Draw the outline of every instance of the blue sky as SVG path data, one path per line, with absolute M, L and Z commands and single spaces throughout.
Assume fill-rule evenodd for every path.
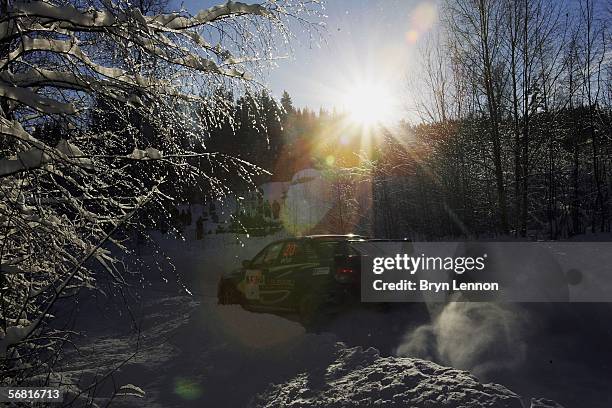
M 415 49 L 418 37 L 428 30 L 435 11 L 434 3 L 430 0 L 329 0 L 325 5 L 325 21 L 324 42 L 319 45 L 310 43 L 307 36 L 298 30 L 296 40 L 293 44 L 294 52 L 289 60 L 280 61 L 278 67 L 273 69 L 265 80 L 276 97 L 286 90 L 290 93 L 296 106 L 302 107 L 307 106 L 312 109 L 341 107 L 353 87 L 369 83 L 382 88 L 394 102 L 389 116 L 396 120 L 405 115 L 402 106 L 405 79 L 416 54 Z M 185 8 L 192 12 L 218 4 L 220 1 L 203 1 L 189 0 L 184 3 Z

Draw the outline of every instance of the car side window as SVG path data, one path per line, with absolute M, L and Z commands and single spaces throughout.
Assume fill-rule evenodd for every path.
M 317 254 L 315 250 L 311 244 L 309 243 L 304 243 L 303 246 L 303 252 L 302 254 L 303 262 L 311 263 L 315 262 L 319 262 L 319 259 Z
M 285 243 L 279 259 L 279 265 L 285 265 L 294 264 L 310 262 L 316 262 L 316 255 L 308 243 L 295 241 L 291 241 L 286 243 Z
M 275 264 L 281 249 L 283 246 L 283 242 L 272 244 L 265 249 L 261 252 L 253 259 L 252 264 L 253 267 L 266 267 Z
M 279 265 L 285 265 L 289 264 L 296 263 L 298 250 L 298 246 L 297 242 L 291 241 L 285 243 L 281 252 L 281 256 L 279 260 Z

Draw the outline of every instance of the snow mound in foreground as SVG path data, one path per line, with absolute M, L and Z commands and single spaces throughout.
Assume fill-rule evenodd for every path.
M 326 367 L 304 373 L 282 384 L 270 385 L 267 390 L 260 394 L 251 401 L 251 407 L 289 407 L 293 408 L 306 407 L 398 407 L 430 408 L 439 407 L 475 407 L 520 408 L 524 407 L 519 396 L 501 385 L 490 383 L 484 384 L 468 372 L 446 367 L 424 360 L 411 358 L 381 357 L 376 349 L 372 348 L 365 349 L 361 347 L 349 348 L 339 345 L 333 362 Z M 559 406 L 542 404 L 541 400 L 532 400 L 532 407 Z

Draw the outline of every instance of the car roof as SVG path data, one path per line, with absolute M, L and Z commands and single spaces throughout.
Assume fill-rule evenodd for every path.
M 277 240 L 270 243 L 269 245 L 285 242 L 294 241 L 321 241 L 319 242 L 328 241 L 359 241 L 368 240 L 369 238 L 358 235 L 352 234 L 320 234 L 318 235 L 309 235 L 305 236 L 289 237 Z
M 338 239 L 342 240 L 361 239 L 366 239 L 366 238 L 359 235 L 351 234 L 322 234 L 318 235 L 310 235 L 298 238 L 317 240 L 334 240 Z

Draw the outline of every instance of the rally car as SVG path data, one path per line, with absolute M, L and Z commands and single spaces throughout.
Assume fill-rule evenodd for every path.
M 318 235 L 284 239 L 271 243 L 262 250 L 251 260 L 243 260 L 242 267 L 221 277 L 218 287 L 218 300 L 220 304 L 239 304 L 248 310 L 277 313 L 297 313 L 305 325 L 311 323 L 324 313 L 360 302 L 360 280 L 361 254 L 350 244 L 367 240 L 357 235 Z

